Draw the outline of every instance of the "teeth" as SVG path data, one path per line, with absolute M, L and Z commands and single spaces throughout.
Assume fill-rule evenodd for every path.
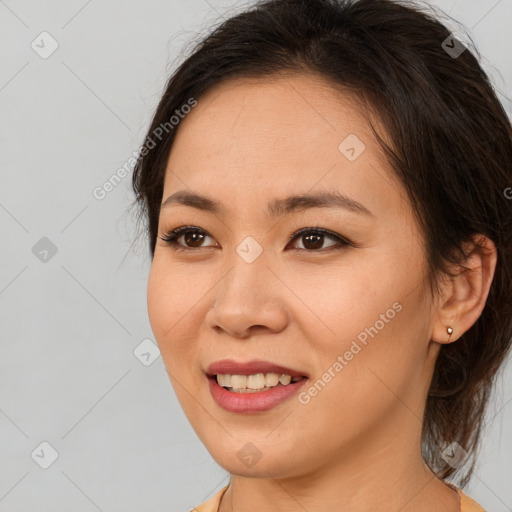
M 223 374 L 218 374 L 217 377 L 217 381 L 220 386 L 227 387 L 231 386 L 231 375 Z
M 247 376 L 243 375 L 232 375 L 231 378 L 231 387 L 237 388 L 240 389 L 245 389 L 247 386 Z
M 282 374 L 279 378 L 279 382 L 283 385 L 288 385 L 291 381 L 291 377 L 290 375 Z
M 276 373 L 269 373 L 265 375 L 265 382 L 267 387 L 272 387 L 276 386 L 279 382 L 279 375 Z
M 266 379 L 264 374 L 262 373 L 258 373 L 260 374 L 251 375 L 247 376 L 246 387 L 249 389 L 261 389 L 265 387 L 266 383 Z M 233 387 L 241 388 L 238 386 L 233 385 Z
M 223 387 L 227 388 L 231 391 L 240 392 L 253 392 L 259 390 L 267 390 L 280 384 L 286 386 L 292 382 L 296 382 L 302 379 L 301 377 L 292 377 L 286 374 L 268 373 L 267 374 L 259 373 L 257 374 L 247 376 L 243 375 L 217 374 L 216 376 L 218 384 Z

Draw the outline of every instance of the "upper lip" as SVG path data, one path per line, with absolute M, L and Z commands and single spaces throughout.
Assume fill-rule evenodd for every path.
M 286 374 L 295 377 L 308 376 L 304 372 L 296 370 L 280 365 L 271 362 L 256 360 L 245 362 L 238 362 L 228 359 L 223 359 L 215 362 L 209 365 L 206 371 L 207 376 L 211 376 L 219 374 L 244 375 L 252 375 L 260 373 L 271 373 Z

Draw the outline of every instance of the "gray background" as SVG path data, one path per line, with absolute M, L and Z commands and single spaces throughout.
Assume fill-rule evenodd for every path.
M 136 241 L 136 227 L 129 209 L 132 199 L 129 175 L 102 200 L 95 199 L 92 192 L 125 164 L 141 142 L 165 82 L 183 48 L 214 23 L 243 7 L 242 2 L 157 0 L 125 2 L 118 0 L 74 0 L 70 1 L 0 0 L 0 173 L 0 221 L 2 246 L 0 253 L 0 511 L 25 511 L 182 512 L 206 499 L 227 482 L 227 474 L 215 464 L 190 427 L 177 402 L 154 343 L 146 312 L 146 283 L 150 261 L 143 237 Z M 512 511 L 512 368 L 509 364 L 497 386 L 478 469 L 467 491 L 491 511 Z M 512 112 L 511 28 L 512 0 L 439 0 L 436 4 L 466 25 L 484 58 L 483 64 L 494 80 L 507 111 Z M 51 463 L 51 448 L 40 443 L 47 442 L 58 452 L 58 457 L 46 470 L 40 466 Z M 45 31 L 58 43 L 57 51 L 43 59 L 53 43 Z

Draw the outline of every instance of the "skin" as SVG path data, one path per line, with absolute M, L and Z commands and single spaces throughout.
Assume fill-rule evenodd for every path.
M 220 512 L 342 510 L 347 511 L 458 512 L 458 495 L 431 474 L 421 457 L 421 430 L 424 405 L 440 344 L 455 341 L 475 322 L 484 307 L 496 262 L 494 244 L 485 238 L 483 250 L 468 245 L 470 271 L 442 281 L 442 294 L 433 297 L 426 282 L 427 270 L 423 238 L 403 187 L 392 173 L 355 98 L 313 75 L 295 74 L 264 79 L 228 80 L 207 93 L 180 125 L 168 162 L 162 200 L 179 190 L 192 190 L 222 202 L 226 212 L 215 214 L 175 203 L 161 208 L 159 236 L 181 225 L 193 225 L 211 234 L 180 253 L 158 238 L 148 284 L 149 319 L 173 386 L 190 423 L 215 460 L 231 474 L 231 483 L 220 504 Z M 396 302 L 403 307 L 308 404 L 301 404 L 295 396 L 267 412 L 240 415 L 222 410 L 211 397 L 204 372 L 211 362 L 228 358 L 243 362 L 260 358 L 310 374 L 306 390 L 348 349 L 360 333 L 377 322 Z M 263 209 L 268 201 L 293 194 L 336 190 L 365 205 L 371 216 L 340 208 L 312 208 L 269 219 Z M 289 242 L 290 235 L 302 228 L 322 227 L 351 240 L 351 245 L 339 247 L 328 235 L 316 247 L 300 236 Z M 355 161 L 348 160 L 337 147 L 351 133 L 365 143 L 365 149 Z M 247 263 L 235 250 L 248 235 L 254 238 L 264 251 L 253 263 Z M 236 455 L 249 442 L 261 452 L 261 459 L 249 468 Z M 187 248 L 185 236 L 178 243 Z

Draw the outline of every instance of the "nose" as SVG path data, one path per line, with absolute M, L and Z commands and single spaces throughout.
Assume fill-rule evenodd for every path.
M 279 332 L 285 328 L 289 319 L 289 312 L 286 306 L 287 289 L 273 271 L 268 267 L 266 259 L 261 256 L 250 264 L 237 255 L 232 259 L 233 264 L 215 288 L 213 304 L 206 316 L 206 321 L 209 327 L 220 334 L 224 333 L 239 338 L 247 338 L 256 332 L 261 333 L 267 331 L 271 333 Z

